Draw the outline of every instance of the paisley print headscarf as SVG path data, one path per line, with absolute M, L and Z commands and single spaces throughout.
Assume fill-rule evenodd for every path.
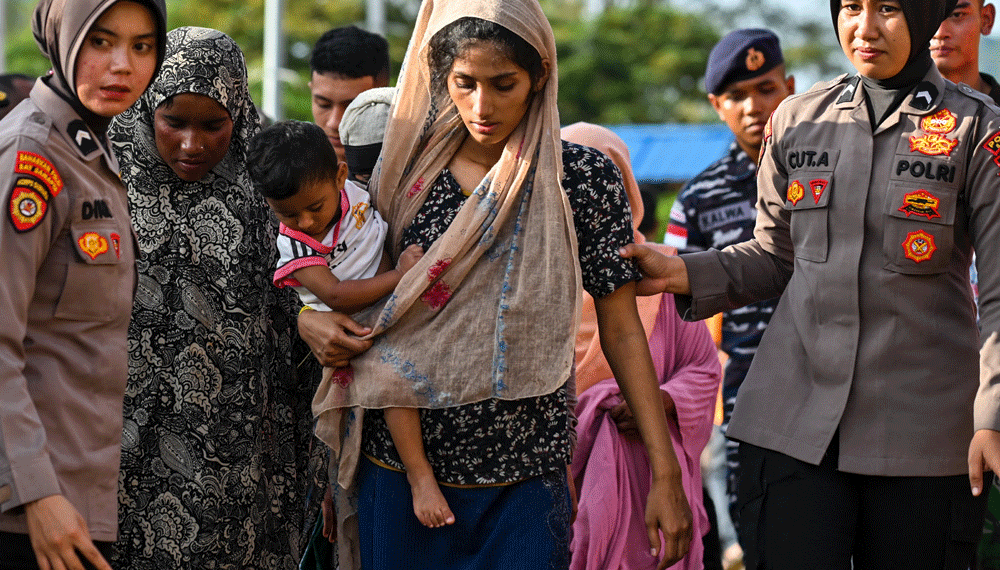
M 293 366 L 307 354 L 307 348 L 294 338 L 295 293 L 272 287 L 270 278 L 276 259 L 276 225 L 266 204 L 249 182 L 245 159 L 247 140 L 259 130 L 258 116 L 249 95 L 244 57 L 233 40 L 221 32 L 202 28 L 181 28 L 169 32 L 166 57 L 160 74 L 142 98 L 113 122 L 109 134 L 120 163 L 142 256 L 138 264 L 139 284 L 129 332 L 129 384 L 125 395 L 117 568 L 295 568 L 310 513 L 305 509 L 309 475 L 325 467 L 316 455 L 309 465 L 311 434 L 310 396 L 318 381 L 318 365 L 307 378 Z M 157 153 L 153 113 L 166 99 L 185 92 L 208 96 L 227 110 L 233 121 L 232 139 L 225 158 L 200 180 L 188 183 L 179 178 Z

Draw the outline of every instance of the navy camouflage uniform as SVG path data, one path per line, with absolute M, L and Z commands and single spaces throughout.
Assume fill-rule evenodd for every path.
M 734 140 L 725 155 L 687 183 L 681 190 L 671 211 L 666 244 L 677 248 L 681 254 L 723 248 L 752 238 L 756 217 L 757 188 L 756 183 L 756 165 Z M 723 431 L 727 428 L 734 406 L 737 392 L 747 372 L 761 338 L 777 303 L 776 298 L 723 312 L 721 349 L 728 355 L 723 382 Z M 730 512 L 734 525 L 738 525 L 738 513 L 735 507 L 738 478 L 738 442 L 726 438 L 727 490 Z

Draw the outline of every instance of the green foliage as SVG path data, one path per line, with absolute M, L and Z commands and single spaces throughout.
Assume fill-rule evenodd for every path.
M 594 19 L 581 18 L 579 3 L 575 7 L 564 2 L 557 8 L 551 1 L 545 5 L 555 33 L 559 57 L 560 113 L 563 124 L 582 120 L 604 124 L 673 122 L 704 122 L 715 117 L 699 85 L 711 47 L 719 40 L 719 34 L 698 16 L 654 3 L 648 3 L 626 8 L 610 7 Z

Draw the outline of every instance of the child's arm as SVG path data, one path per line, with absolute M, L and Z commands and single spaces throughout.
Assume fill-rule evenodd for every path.
M 389 269 L 389 256 L 383 252 L 378 274 L 371 278 L 341 281 L 335 277 L 328 267 L 319 265 L 309 266 L 295 271 L 292 276 L 332 310 L 347 313 L 357 312 L 392 292 L 405 272 L 409 270 L 424 255 L 421 247 L 412 244 L 401 255 L 396 269 Z
M 646 336 L 635 303 L 636 283 L 627 283 L 607 296 L 594 299 L 602 348 L 623 395 L 634 415 L 648 453 L 652 477 L 652 484 L 647 501 L 645 518 L 651 547 L 657 549 L 653 556 L 663 556 L 657 568 L 664 568 L 687 553 L 691 538 L 692 514 L 681 483 L 681 470 L 670 439 L 664 408 Z M 665 543 L 662 553 L 657 529 L 663 532 Z

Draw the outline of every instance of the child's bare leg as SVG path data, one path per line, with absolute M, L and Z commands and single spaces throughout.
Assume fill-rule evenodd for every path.
M 405 469 L 412 493 L 414 512 L 420 522 L 428 527 L 437 527 L 454 523 L 455 518 L 440 490 L 424 451 L 419 421 L 419 410 L 412 408 L 386 408 L 385 419 L 394 443 Z

